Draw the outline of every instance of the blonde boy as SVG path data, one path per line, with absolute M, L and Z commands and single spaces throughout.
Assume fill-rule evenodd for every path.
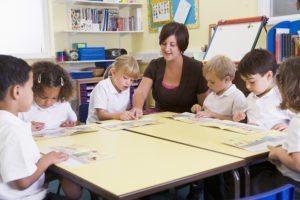
M 209 117 L 221 119 L 232 120 L 233 114 L 239 112 L 245 111 L 247 107 L 246 103 L 246 99 L 244 95 L 232 82 L 234 78 L 236 70 L 235 64 L 226 56 L 219 55 L 214 57 L 205 64 L 203 68 L 203 74 L 207 82 L 209 88 L 211 92 L 206 98 L 202 107 L 196 103 L 191 109 L 192 112 L 197 114 L 197 116 L 205 117 Z

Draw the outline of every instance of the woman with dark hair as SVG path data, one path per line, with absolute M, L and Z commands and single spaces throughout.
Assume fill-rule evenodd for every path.
M 189 34 L 185 25 L 176 22 L 172 22 L 163 26 L 159 36 L 159 41 L 162 57 L 152 60 L 144 72 L 144 76 L 139 86 L 135 91 L 133 98 L 133 110 L 138 118 L 143 114 L 142 109 L 145 101 L 151 89 L 152 89 L 152 94 L 155 101 L 155 106 L 158 110 L 162 111 L 185 112 L 189 112 L 192 106 L 196 103 L 202 105 L 204 100 L 208 93 L 207 83 L 202 74 L 202 63 L 192 58 L 182 55 L 187 48 L 189 43 Z

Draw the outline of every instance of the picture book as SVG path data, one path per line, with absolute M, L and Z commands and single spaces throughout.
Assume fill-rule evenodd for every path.
M 69 155 L 69 159 L 68 160 L 61 163 L 69 167 L 77 167 L 86 164 L 102 161 L 107 159 L 112 158 L 112 156 L 107 154 L 101 153 L 96 149 L 93 149 L 88 146 L 84 145 L 73 144 L 69 145 L 61 146 L 56 146 L 45 148 L 43 148 L 40 150 L 42 154 L 46 154 L 52 151 L 61 152 L 65 153 Z
M 97 131 L 96 129 L 91 127 L 87 125 L 80 125 L 82 126 L 66 127 L 60 127 L 56 129 L 45 129 L 38 131 L 33 132 L 33 135 L 37 140 L 42 139 L 54 138 L 55 137 L 67 136 L 84 133 Z
M 99 126 L 106 129 L 111 130 L 118 130 L 141 126 L 150 125 L 158 124 L 158 121 L 154 119 L 150 118 L 141 118 L 141 119 L 129 121 L 100 121 L 96 123 L 101 123 L 97 126 Z
M 259 134 L 255 137 L 243 136 L 245 137 L 232 138 L 222 142 L 225 144 L 253 152 L 258 151 L 263 151 L 268 150 L 268 146 L 275 146 L 282 145 L 285 139 L 287 133 L 283 132 L 275 131 L 271 131 L 260 134 Z
M 230 131 L 235 132 L 242 134 L 246 134 L 269 131 L 266 128 L 253 125 L 236 122 L 227 120 L 221 120 L 212 118 L 204 117 L 196 117 L 196 115 L 192 113 L 185 112 L 179 114 L 173 115 L 173 119 L 187 123 L 194 123 L 198 124 L 202 126 L 211 127 L 217 128 Z

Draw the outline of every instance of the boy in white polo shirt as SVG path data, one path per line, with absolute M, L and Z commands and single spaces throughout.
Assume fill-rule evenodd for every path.
M 256 125 L 271 129 L 282 131 L 286 130 L 289 122 L 292 116 L 288 111 L 282 110 L 279 107 L 282 99 L 279 91 L 277 87 L 274 82 L 274 76 L 276 73 L 278 66 L 274 57 L 271 53 L 266 50 L 260 49 L 254 49 L 246 54 L 239 63 L 238 67 L 238 71 L 245 82 L 247 89 L 252 92 L 248 95 L 247 100 L 248 107 L 246 113 L 236 113 L 233 120 L 239 121 L 243 119 L 247 116 L 247 123 Z
M 131 56 L 126 55 L 122 55 L 115 60 L 110 69 L 111 77 L 110 77 L 99 82 L 92 92 L 90 97 L 89 108 L 87 123 L 91 123 L 95 122 L 99 120 L 118 119 L 123 120 L 130 120 L 135 119 L 134 114 L 130 111 L 128 111 L 130 103 L 130 87 L 132 84 L 133 80 L 137 79 L 139 75 L 139 67 L 137 61 Z
M 18 112 L 26 112 L 30 107 L 33 100 L 33 93 L 32 89 L 33 83 L 33 77 L 30 66 L 23 60 L 10 56 L 0 55 L 0 199 L 11 200 L 9 199 L 36 200 L 40 200 L 45 198 L 47 190 L 44 187 L 44 173 L 49 166 L 66 160 L 69 158 L 66 154 L 57 152 L 51 152 L 41 157 L 32 136 L 30 123 L 27 123 L 18 118 Z
M 247 108 L 246 99 L 244 95 L 232 82 L 234 78 L 236 70 L 236 66 L 227 56 L 217 55 L 211 59 L 204 65 L 203 70 L 203 74 L 208 83 L 208 86 L 211 92 L 206 98 L 202 107 L 196 103 L 191 109 L 191 111 L 201 117 L 210 117 L 225 120 L 232 120 L 234 113 L 240 112 L 244 112 Z

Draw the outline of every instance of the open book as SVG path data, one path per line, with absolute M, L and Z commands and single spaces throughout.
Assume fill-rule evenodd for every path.
M 231 121 L 227 120 L 221 120 L 212 118 L 202 117 L 196 117 L 196 115 L 192 113 L 185 112 L 183 113 L 177 114 L 173 116 L 173 119 L 184 122 L 189 123 L 196 123 L 202 126 L 212 127 L 239 133 L 244 134 L 246 134 L 269 131 L 266 128 L 253 125 L 236 122 Z
M 37 139 L 44 139 L 56 137 L 66 136 L 78 134 L 97 131 L 97 130 L 87 125 L 80 125 L 82 126 L 66 127 L 60 127 L 56 129 L 46 129 L 38 131 L 33 132 L 33 136 Z
M 112 155 L 101 153 L 97 150 L 89 147 L 85 145 L 72 144 L 70 145 L 60 146 L 56 146 L 45 148 L 41 148 L 40 151 L 42 154 L 46 154 L 52 151 L 61 152 L 65 153 L 69 155 L 69 159 L 68 160 L 63 162 L 63 164 L 69 167 L 77 167 L 86 164 L 102 161 L 107 159 L 112 158 Z
M 282 145 L 286 137 L 287 133 L 285 132 L 274 131 L 270 131 L 262 134 L 256 135 L 256 137 L 241 136 L 241 137 L 236 138 L 232 138 L 222 142 L 225 144 L 250 151 L 254 152 L 257 151 L 262 151 L 267 150 L 267 146 L 275 146 Z
M 106 129 L 111 130 L 118 130 L 141 126 L 150 125 L 158 124 L 159 122 L 156 120 L 152 118 L 141 118 L 141 119 L 129 121 L 100 121 L 96 123 L 102 123 L 97 126 L 99 126 Z

